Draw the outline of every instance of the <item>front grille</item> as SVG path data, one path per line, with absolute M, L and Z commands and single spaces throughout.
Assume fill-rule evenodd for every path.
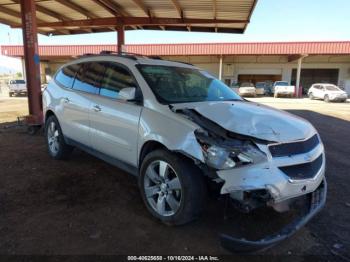
M 279 169 L 292 179 L 304 179 L 313 178 L 321 168 L 323 160 L 323 158 L 322 153 L 318 158 L 311 162 L 306 163 L 297 165 L 281 167 L 279 167 Z
M 304 141 L 288 143 L 268 146 L 270 147 L 269 148 L 270 152 L 273 157 L 277 157 L 288 156 L 298 154 L 302 154 L 310 151 L 316 147 L 319 143 L 319 139 L 316 133 L 314 136 L 309 139 Z

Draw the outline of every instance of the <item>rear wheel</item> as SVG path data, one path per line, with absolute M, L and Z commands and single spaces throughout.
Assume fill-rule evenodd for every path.
M 9 94 L 9 97 L 12 97 L 13 95 L 13 93 L 11 91 Z
M 65 143 L 63 134 L 57 118 L 53 115 L 46 120 L 45 129 L 45 134 L 47 143 L 48 151 L 51 157 L 58 160 L 64 159 L 68 158 L 73 148 L 72 146 L 68 145 Z
M 179 225 L 187 223 L 197 218 L 203 209 L 206 196 L 206 189 L 203 176 L 198 168 L 189 160 L 165 150 L 162 149 L 153 151 L 146 156 L 141 166 L 139 178 L 139 186 L 143 200 L 147 208 L 153 216 L 160 220 L 164 223 L 170 225 Z
M 329 101 L 330 103 L 329 97 L 330 96 L 326 95 L 324 97 L 324 101 L 328 103 Z

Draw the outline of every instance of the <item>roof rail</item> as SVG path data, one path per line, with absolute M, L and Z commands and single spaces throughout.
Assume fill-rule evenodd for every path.
M 141 54 L 134 53 L 128 52 L 122 52 L 120 53 L 116 51 L 106 50 L 102 50 L 100 53 L 100 55 L 112 55 L 128 58 L 135 60 L 137 60 L 137 57 L 147 57 Z

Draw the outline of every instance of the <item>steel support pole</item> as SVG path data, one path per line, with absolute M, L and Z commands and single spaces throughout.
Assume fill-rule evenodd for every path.
M 219 80 L 223 79 L 222 78 L 222 73 L 223 59 L 222 55 L 220 55 L 219 62 Z
M 125 37 L 125 32 L 124 27 L 123 25 L 119 25 L 117 28 L 117 33 L 118 41 L 117 45 L 118 43 L 118 53 L 122 53 L 124 51 Z
M 303 57 L 300 57 L 298 60 L 297 74 L 296 77 L 296 97 L 299 97 L 300 92 L 299 88 L 300 90 L 300 81 L 301 69 Z
M 21 0 L 20 3 L 21 7 L 22 29 L 24 49 L 25 69 L 25 74 L 27 82 L 28 97 L 29 113 L 30 114 L 27 118 L 27 123 L 31 125 L 41 125 L 43 121 L 42 112 L 41 90 L 40 85 L 40 61 L 38 52 L 37 29 L 35 0 Z

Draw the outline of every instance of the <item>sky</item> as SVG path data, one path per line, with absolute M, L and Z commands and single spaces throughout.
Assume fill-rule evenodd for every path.
M 294 41 L 346 41 L 350 40 L 350 0 L 259 0 L 245 34 L 192 33 L 186 32 L 154 31 L 145 30 L 127 31 L 125 37 L 126 44 L 159 43 L 185 43 L 192 42 L 197 43 L 220 42 L 255 42 Z M 38 40 L 40 45 L 71 44 L 113 44 L 117 42 L 117 32 L 106 33 L 88 34 L 65 36 L 47 36 L 39 35 Z M 22 44 L 22 35 L 20 29 L 12 29 L 7 26 L 0 24 L 0 45 L 17 44 Z M 4 64 L 12 66 L 11 62 L 3 57 L 0 57 L 0 67 Z

